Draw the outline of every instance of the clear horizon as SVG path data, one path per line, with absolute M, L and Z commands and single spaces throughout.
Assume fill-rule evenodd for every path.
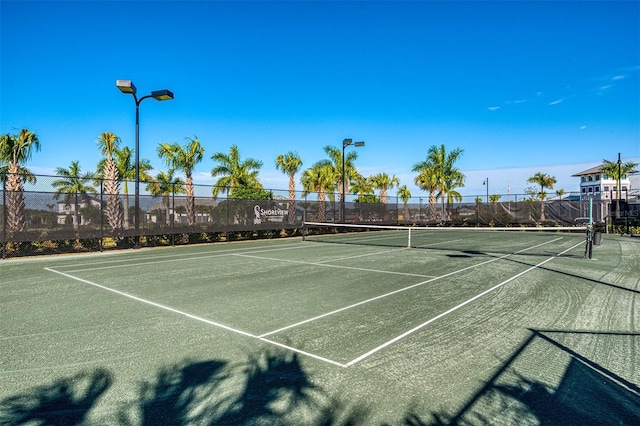
M 116 79 L 132 79 L 141 96 L 164 87 L 175 93 L 175 100 L 165 102 L 145 101 L 140 105 L 140 157 L 150 159 L 155 171 L 167 170 L 155 154 L 158 142 L 184 142 L 184 138 L 197 136 L 207 151 L 195 170 L 196 183 L 213 184 L 211 154 L 225 152 L 236 143 L 243 159 L 250 157 L 264 162 L 259 177 L 266 189 L 287 189 L 287 177 L 275 168 L 275 156 L 294 150 L 302 157 L 304 170 L 325 157 L 323 146 L 340 146 L 344 137 L 367 142 L 358 151 L 357 169 L 365 176 L 381 172 L 398 176 L 416 198 L 427 196 L 413 184 L 412 165 L 425 158 L 429 146 L 444 144 L 448 149 L 461 148 L 465 152 L 456 164 L 466 175 L 465 186 L 457 191 L 466 196 L 484 195 L 488 177 L 490 194 L 523 193 L 529 177 L 540 171 L 557 177 L 554 190 L 578 191 L 580 181 L 571 175 L 602 163 L 602 159 L 640 162 L 640 5 L 636 1 L 591 2 L 303 2 L 126 2 L 126 15 L 120 2 L 2 1 L 0 5 L 2 78 L 0 84 L 0 133 L 13 133 L 24 127 L 38 133 L 42 147 L 27 165 L 33 172 L 48 174 L 77 160 L 84 171 L 93 171 L 100 158 L 95 139 L 106 130 L 120 135 L 124 145 L 134 148 L 134 101 L 115 87 Z

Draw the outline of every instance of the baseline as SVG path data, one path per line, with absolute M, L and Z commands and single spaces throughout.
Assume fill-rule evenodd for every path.
M 345 364 L 308 352 L 276 342 L 272 341 L 261 336 L 257 336 L 251 333 L 222 324 L 187 312 L 183 311 L 146 299 L 124 292 L 87 280 L 47 267 L 44 269 L 50 272 L 61 275 L 67 278 L 105 290 L 130 299 L 192 319 L 212 326 L 244 336 L 258 340 L 287 349 L 292 351 L 327 363 L 346 368 Z

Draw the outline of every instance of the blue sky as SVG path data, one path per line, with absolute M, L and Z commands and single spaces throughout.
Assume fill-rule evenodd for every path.
M 166 169 L 154 152 L 159 142 L 184 142 L 185 138 L 197 136 L 205 148 L 205 158 L 196 168 L 196 183 L 212 183 L 213 152 L 227 152 L 232 144 L 238 145 L 242 158 L 251 157 L 264 162 L 259 178 L 265 187 L 287 189 L 287 178 L 273 166 L 277 155 L 294 149 L 303 158 L 303 169 L 324 158 L 324 145 L 340 147 L 344 137 L 367 142 L 358 152 L 357 168 L 365 175 L 381 172 L 394 174 L 418 196 L 425 196 L 413 183 L 412 165 L 425 158 L 429 146 L 444 144 L 449 149 L 460 148 L 465 151 L 457 164 L 467 177 L 462 195 L 485 195 L 484 179 L 489 178 L 491 193 L 522 193 L 529 177 L 539 171 L 557 177 L 556 189 L 578 190 L 578 180 L 570 175 L 599 164 L 604 158 L 640 162 L 640 1 L 500 2 L 480 1 L 342 2 L 310 1 L 273 2 L 163 1 L 46 1 L 0 1 L 1 26 L 0 133 L 13 133 L 25 127 L 38 133 L 42 146 L 29 165 L 34 172 L 47 173 L 78 160 L 85 171 L 94 170 L 100 158 L 95 140 L 104 130 L 118 134 L 126 145 L 134 147 L 134 100 L 114 87 L 117 79 L 132 79 L 140 96 L 165 87 L 175 93 L 174 101 L 141 103 L 140 156 L 150 159 L 156 170 Z

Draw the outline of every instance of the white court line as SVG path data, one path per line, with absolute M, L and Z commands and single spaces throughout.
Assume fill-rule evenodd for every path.
M 330 364 L 345 368 L 349 367 L 392 344 L 432 322 L 465 305 L 498 287 L 553 259 L 552 257 L 467 301 L 460 305 L 401 335 L 355 359 L 345 364 L 286 345 L 266 338 L 266 336 L 330 315 L 375 300 L 397 293 L 443 278 L 486 264 L 505 258 L 512 254 L 508 254 L 443 275 L 420 283 L 360 302 L 344 308 L 292 325 L 267 333 L 257 336 L 253 334 L 219 323 L 164 305 L 117 290 L 50 268 L 43 269 L 63 276 L 131 299 L 146 304 L 178 314 L 228 331 L 265 342 Z M 515 252 L 519 253 L 561 239 L 561 238 Z M 582 242 L 556 255 L 561 255 L 584 243 Z M 232 255 L 242 256 L 236 253 Z
M 218 257 L 231 256 L 235 255 L 239 251 L 245 251 L 249 253 L 256 253 L 276 251 L 308 248 L 309 247 L 303 244 L 299 244 L 294 247 L 285 247 L 272 249 L 252 248 L 246 248 L 230 249 L 222 253 L 218 252 L 204 255 L 192 256 L 187 258 L 167 259 L 167 257 L 158 258 L 154 258 L 154 260 L 148 261 L 131 262 L 124 264 L 112 265 L 88 268 L 69 270 L 65 272 L 71 273 L 93 271 L 108 269 L 123 268 L 135 267 L 139 266 L 169 262 L 187 262 L 193 260 L 209 259 Z
M 170 253 L 169 250 L 175 249 L 188 248 L 183 246 L 165 247 L 152 247 L 140 249 L 139 254 L 134 254 L 130 252 L 107 251 L 100 253 L 96 253 L 92 254 L 92 258 L 100 257 L 97 261 L 87 262 L 83 262 L 81 266 L 98 265 L 102 265 L 114 263 L 132 262 L 131 257 L 137 258 L 140 262 L 151 258 L 156 261 L 163 259 L 169 260 L 173 258 L 191 258 L 198 256 L 220 255 L 229 252 L 233 252 L 247 250 L 254 250 L 268 248 L 268 246 L 248 247 L 223 248 L 225 243 L 219 243 L 219 245 L 213 245 L 213 247 L 220 248 L 211 250 L 192 253 Z M 103 256 L 121 256 L 120 258 L 108 260 L 101 257 Z M 64 264 L 58 266 L 62 268 L 79 265 L 75 264 Z M 302 242 L 291 242 L 292 245 L 298 245 Z M 157 253 L 162 250 L 162 254 Z
M 427 280 L 384 294 L 368 299 L 356 303 L 306 320 L 272 331 L 260 335 L 259 337 L 269 336 L 285 330 L 293 328 L 340 312 L 377 300 L 402 292 L 406 291 L 419 286 L 460 273 L 464 271 L 484 265 L 501 259 L 511 255 L 507 254 L 500 257 L 491 259 L 462 269 L 451 272 L 441 276 L 431 278 Z
M 349 309 L 380 299 L 438 280 L 444 278 L 490 263 L 503 259 L 512 255 L 513 254 L 507 254 L 487 260 L 478 264 L 472 265 L 446 274 L 441 276 L 433 277 L 427 280 L 381 295 L 329 312 L 317 316 L 297 323 L 286 326 L 276 330 L 261 334 L 259 337 L 263 337 L 275 334 L 310 322 L 330 316 Z M 527 250 L 559 240 L 562 238 L 558 238 L 521 250 L 515 253 L 520 253 Z M 324 264 L 320 266 L 328 266 L 332 267 L 334 265 L 326 265 Z M 237 254 L 237 256 L 243 256 L 245 255 Z
M 336 244 L 334 243 L 345 244 L 353 244 L 357 245 L 363 242 L 389 240 L 398 240 L 399 237 L 403 237 L 407 243 L 408 241 L 408 233 L 407 228 L 403 228 L 403 230 L 394 230 L 398 232 L 391 235 L 385 233 L 377 236 L 375 232 L 371 233 L 349 234 L 329 234 L 331 240 L 326 241 L 322 239 L 322 236 L 327 234 L 321 234 L 320 239 L 316 239 L 316 235 L 306 236 L 306 241 L 310 241 L 315 243 Z M 432 232 L 423 234 L 430 235 Z
M 331 364 L 345 368 L 345 365 L 336 361 L 279 343 L 223 324 L 212 321 L 202 317 L 198 316 L 155 302 L 142 298 L 102 285 L 62 272 L 49 268 L 43 268 L 46 270 L 83 283 L 100 288 L 131 299 L 146 304 L 184 316 L 188 318 L 238 334 L 265 342 L 273 345 L 278 346 L 309 357 Z
M 514 254 L 519 254 L 535 248 L 557 241 L 562 239 L 562 237 L 558 237 L 558 238 L 553 239 L 527 248 L 519 250 L 513 253 Z M 557 255 L 555 256 L 559 256 L 563 254 L 567 251 L 573 249 L 575 246 L 568 249 Z
M 319 360 L 325 362 L 344 368 L 348 367 L 345 364 L 323 357 L 307 352 L 301 350 L 281 343 L 258 336 L 257 338 L 262 341 L 285 349 Z
M 340 265 L 333 265 L 325 263 L 300 261 L 289 259 L 281 259 L 259 256 L 255 256 L 242 253 L 236 253 L 232 256 L 240 257 L 244 257 L 275 262 L 281 262 L 299 264 L 324 267 L 328 268 L 341 269 L 356 270 L 366 272 L 373 272 L 383 274 L 420 277 L 434 277 L 431 275 L 417 274 L 400 272 L 383 270 L 377 270 L 373 269 Z
M 584 241 L 577 244 L 556 255 L 552 256 L 541 262 L 521 272 L 506 280 L 460 304 L 415 327 L 408 331 L 390 340 L 347 363 L 346 366 L 349 367 L 363 360 L 385 348 L 441 318 L 461 308 L 474 301 L 495 290 L 533 270 L 538 268 L 548 262 L 574 248 L 584 244 Z M 529 250 L 526 249 L 519 252 Z
M 454 242 L 458 242 L 463 240 L 461 239 L 454 239 L 456 240 L 451 240 L 435 243 L 426 244 L 422 245 L 414 246 L 417 248 L 429 247 L 438 245 L 447 244 Z
M 249 337 L 257 338 L 256 336 L 250 333 L 234 328 L 182 311 L 142 298 L 102 285 L 62 272 L 46 267 L 45 270 L 61 275 L 74 280 L 106 290 L 131 299 L 140 302 L 162 309 L 185 316 L 186 317 L 220 328 Z
M 316 264 L 322 264 L 328 262 L 347 260 L 352 259 L 365 257 L 378 255 L 382 254 L 391 253 L 407 250 L 407 247 L 400 248 L 396 248 L 391 250 L 387 250 L 379 252 L 375 252 L 364 254 L 349 256 L 330 259 L 322 261 L 316 262 Z

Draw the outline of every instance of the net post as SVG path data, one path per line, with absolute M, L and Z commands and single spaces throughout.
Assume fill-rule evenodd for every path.
M 593 227 L 590 223 L 587 226 L 586 234 L 585 249 L 585 253 L 584 257 L 590 259 L 592 259 L 593 240 Z
M 408 241 L 407 248 L 411 248 L 411 241 L 412 233 L 412 229 L 410 226 L 408 229 Z
M 307 223 L 303 222 L 301 228 L 302 237 L 302 241 L 305 241 L 306 239 L 306 224 Z
M 593 240 L 594 227 L 593 224 L 593 197 L 589 197 L 589 208 L 588 212 L 589 216 L 589 223 L 587 229 L 588 237 L 587 235 L 588 253 L 588 258 L 592 260 Z

